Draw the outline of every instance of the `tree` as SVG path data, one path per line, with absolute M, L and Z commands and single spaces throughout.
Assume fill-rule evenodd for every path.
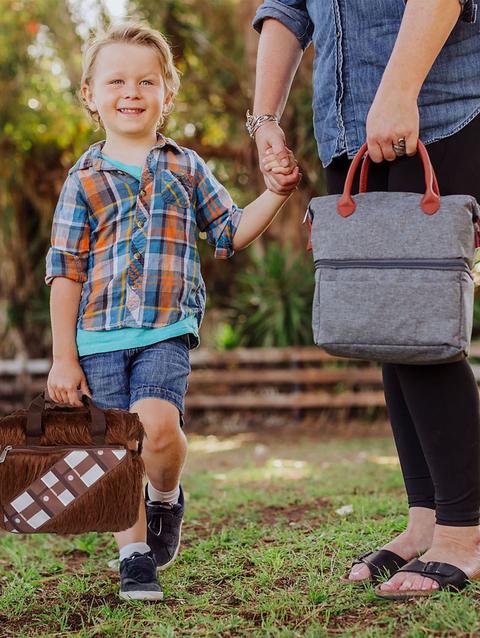
M 88 126 L 75 100 L 74 88 L 80 69 L 80 40 L 70 19 L 67 3 L 49 0 L 11 2 L 0 0 L 2 19 L 0 31 L 0 87 L 4 98 L 0 107 L 0 150 L 3 160 L 0 170 L 0 255 L 0 298 L 3 302 L 5 316 L 3 342 L 3 353 L 19 352 L 40 353 L 47 323 L 46 309 L 47 292 L 43 283 L 44 261 L 52 212 L 65 169 L 76 151 L 88 138 Z M 70 81 L 69 72 L 74 76 Z

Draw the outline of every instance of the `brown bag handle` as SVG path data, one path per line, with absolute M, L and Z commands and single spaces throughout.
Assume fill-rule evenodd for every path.
M 42 418 L 45 407 L 46 393 L 42 392 L 32 400 L 28 408 L 27 415 L 26 435 L 27 441 L 27 446 L 36 445 L 40 445 L 40 438 L 43 432 L 42 423 Z M 89 396 L 84 394 L 81 398 L 82 402 L 88 407 L 91 418 L 91 426 L 90 430 L 93 443 L 100 445 L 106 444 L 106 425 L 105 414 L 101 409 L 97 407 Z
M 360 178 L 360 182 L 359 193 L 365 193 L 367 188 L 368 173 L 371 161 L 367 151 L 368 146 L 366 142 L 359 150 L 353 159 L 347 174 L 343 193 L 337 202 L 337 212 L 343 217 L 347 217 L 353 214 L 356 208 L 356 204 L 351 195 L 353 181 L 359 165 L 363 161 Z M 440 194 L 437 179 L 427 151 L 423 143 L 419 139 L 417 149 L 423 164 L 425 177 L 425 192 L 421 202 L 421 209 L 425 214 L 432 215 L 436 213 L 440 207 Z

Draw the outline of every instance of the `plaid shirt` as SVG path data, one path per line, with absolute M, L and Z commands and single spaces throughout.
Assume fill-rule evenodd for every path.
M 174 323 L 194 314 L 200 324 L 205 308 L 205 289 L 196 241 L 200 231 L 214 247 L 216 258 L 229 258 L 233 253 L 233 240 L 242 212 L 195 151 L 178 146 L 173 140 L 159 136 L 145 163 L 140 181 L 115 167 L 101 156 L 104 141 L 92 145 L 69 171 L 54 214 L 50 249 L 47 256 L 46 282 L 49 286 L 56 276 L 64 277 L 83 284 L 77 326 L 86 330 L 107 330 L 123 327 L 159 327 Z

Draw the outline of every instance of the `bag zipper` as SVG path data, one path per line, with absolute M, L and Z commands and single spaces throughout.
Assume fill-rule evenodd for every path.
M 321 267 L 337 269 L 348 268 L 397 269 L 423 269 L 464 271 L 471 275 L 470 267 L 467 260 L 460 258 L 448 258 L 446 259 L 321 259 L 315 260 L 314 264 L 316 269 Z
M 14 452 L 41 454 L 46 451 L 49 452 L 54 452 L 72 451 L 88 449 L 117 449 L 126 450 L 125 446 L 117 445 L 114 446 L 110 445 L 96 445 L 74 446 L 49 446 L 15 447 L 9 445 L 0 451 L 0 464 L 4 463 L 8 454 Z

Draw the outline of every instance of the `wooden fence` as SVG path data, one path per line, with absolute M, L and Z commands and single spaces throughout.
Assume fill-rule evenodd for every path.
M 187 410 L 194 411 L 220 410 L 225 411 L 273 411 L 335 409 L 381 407 L 385 405 L 381 382 L 381 371 L 378 365 L 362 361 L 333 358 L 316 347 L 292 347 L 288 348 L 254 349 L 238 349 L 222 352 L 199 349 L 191 353 L 192 370 L 187 397 Z M 50 361 L 46 359 L 31 360 L 18 358 L 13 360 L 0 360 L 0 413 L 5 414 L 25 405 L 45 387 Z M 480 381 L 480 365 L 475 365 L 475 359 L 480 359 L 480 342 L 472 345 L 471 354 L 475 376 Z

